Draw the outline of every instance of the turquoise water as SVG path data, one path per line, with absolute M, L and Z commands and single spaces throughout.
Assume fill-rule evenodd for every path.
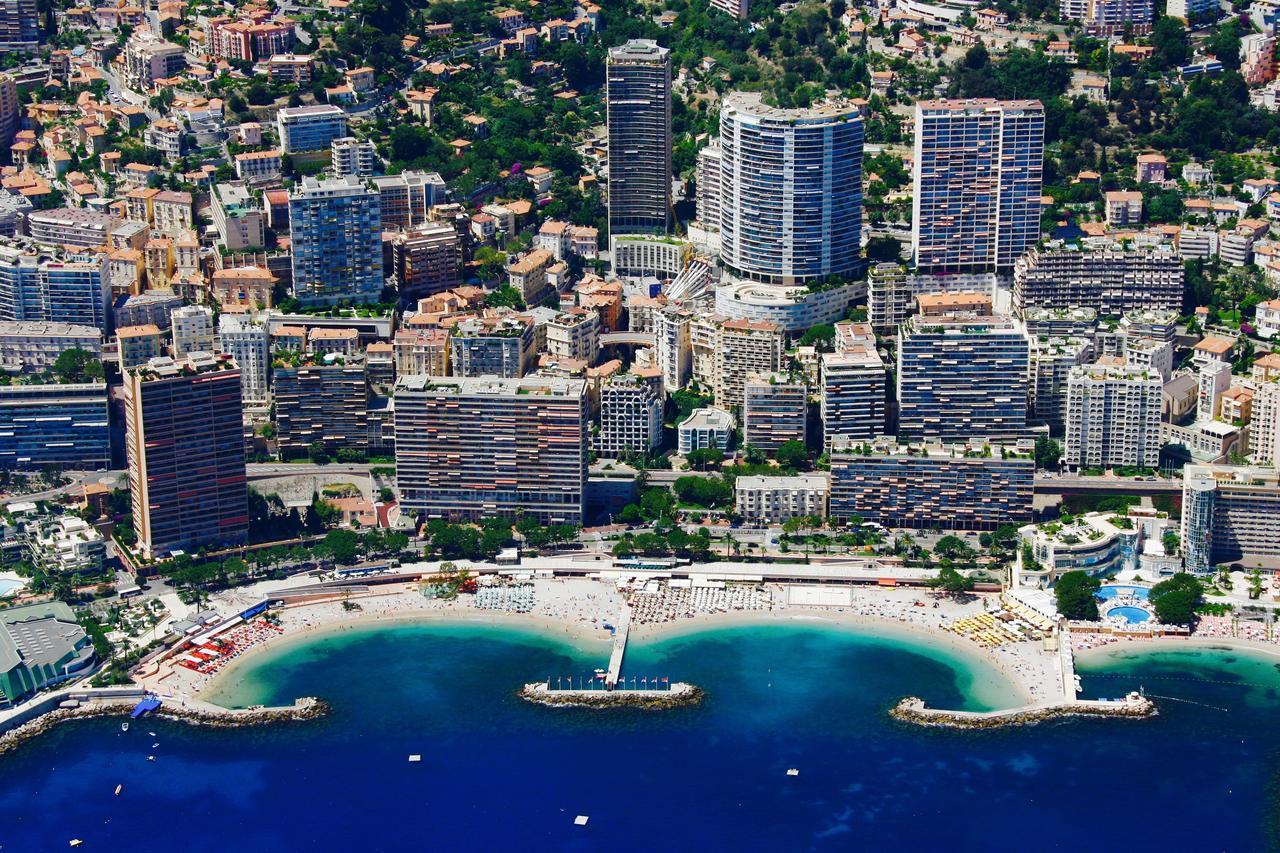
M 21 581 L 9 579 L 0 579 L 0 597 L 6 597 L 22 587 L 25 584 Z
M 0 761 L 0 850 L 62 850 L 76 836 L 91 850 L 179 849 L 184 851 L 613 850 L 1132 850 L 1139 836 L 1099 831 L 1118 814 L 1133 817 L 1144 848 L 1182 850 L 1258 850 L 1276 847 L 1280 687 L 1280 661 L 1185 649 L 1139 657 L 1125 649 L 1082 671 L 1089 695 L 1115 696 L 1141 685 L 1161 698 L 1161 716 L 1147 721 L 1080 720 L 990 732 L 923 730 L 894 723 L 884 713 L 900 696 L 914 692 L 936 705 L 988 706 L 1008 693 L 986 669 L 954 656 L 936 656 L 908 643 L 819 627 L 769 626 L 683 636 L 635 648 L 626 667 L 637 675 L 672 675 L 707 688 L 701 707 L 666 712 L 557 710 L 523 703 L 513 693 L 523 680 L 592 670 L 601 660 L 549 637 L 476 627 L 403 626 L 348 633 L 267 653 L 227 689 L 226 698 L 278 702 L 309 694 L 328 698 L 335 713 L 312 723 L 222 732 L 151 720 L 121 734 L 117 720 L 88 721 L 60 728 Z M 572 826 L 575 814 L 591 817 L 587 828 Z

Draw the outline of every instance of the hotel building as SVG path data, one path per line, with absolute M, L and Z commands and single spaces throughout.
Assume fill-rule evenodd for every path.
M 1161 410 L 1163 383 L 1159 373 L 1132 366 L 1101 363 L 1073 368 L 1069 377 L 1064 462 L 1070 469 L 1132 466 L 1154 469 L 1158 467 L 1161 444 Z
M 1183 472 L 1181 541 L 1188 571 L 1209 572 L 1220 563 L 1243 562 L 1247 568 L 1258 566 L 1273 568 L 1280 566 L 1280 474 L 1272 468 L 1216 465 L 1186 465 Z

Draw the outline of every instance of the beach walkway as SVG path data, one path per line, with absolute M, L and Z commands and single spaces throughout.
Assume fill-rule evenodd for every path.
M 606 679 L 606 685 L 610 690 L 616 685 L 619 679 L 627 642 L 631 620 L 631 607 L 624 603 L 622 607 L 613 638 L 613 646 L 608 667 Z

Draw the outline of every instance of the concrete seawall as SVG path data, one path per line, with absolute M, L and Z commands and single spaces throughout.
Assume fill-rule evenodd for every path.
M 905 697 L 889 713 L 895 719 L 916 725 L 968 729 L 980 729 L 1019 725 L 1031 725 L 1055 719 L 1074 717 L 1110 717 L 1132 719 L 1148 718 L 1159 713 L 1155 703 L 1143 696 L 1132 696 L 1123 700 L 1071 700 L 1054 703 L 1044 703 L 987 712 L 954 711 L 928 708 L 919 697 Z
M 629 707 L 656 710 L 698 705 L 704 698 L 704 691 L 694 685 L 680 682 L 672 683 L 669 690 L 549 690 L 546 681 L 525 684 L 517 693 L 521 698 L 534 703 L 556 707 L 583 707 L 600 709 Z
M 51 696 L 29 709 L 24 721 L 12 726 L 0 736 L 0 754 L 8 752 L 64 722 L 108 716 L 126 716 L 145 694 L 139 690 L 124 690 L 109 694 L 98 694 L 91 691 L 77 691 L 71 695 Z M 164 704 L 150 716 L 196 725 L 225 728 L 314 719 L 329 712 L 328 704 L 314 697 L 299 698 L 292 706 L 228 709 L 202 702 L 179 704 Z M 137 721 L 134 725 L 142 725 L 144 721 Z

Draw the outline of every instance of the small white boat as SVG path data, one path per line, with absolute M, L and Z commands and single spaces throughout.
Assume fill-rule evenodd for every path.
M 590 816 L 580 815 L 576 817 L 574 822 L 576 826 L 583 826 L 587 825 Z
M 412 754 L 408 756 L 408 761 L 411 763 L 416 763 L 421 761 L 421 754 Z
M 149 761 L 154 762 L 157 758 L 153 755 L 149 755 L 147 759 Z
M 786 771 L 786 775 L 790 777 L 794 777 L 799 775 L 799 770 L 795 768 L 791 768 Z
M 159 746 L 159 744 L 158 742 L 154 742 L 152 746 L 153 749 Z
M 69 841 L 69 846 L 73 847 L 80 847 L 84 842 L 80 839 L 73 839 Z
M 114 795 L 118 797 L 122 791 L 123 785 L 118 783 L 114 791 Z
M 126 721 L 121 723 L 121 731 L 126 733 L 129 729 L 129 723 Z

